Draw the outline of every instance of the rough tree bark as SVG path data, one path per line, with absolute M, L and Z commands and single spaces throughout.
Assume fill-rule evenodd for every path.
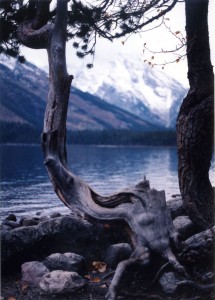
M 209 170 L 212 157 L 214 126 L 214 77 L 213 70 L 210 59 L 210 54 L 208 28 L 207 15 L 208 17 L 208 0 L 185 0 L 187 44 L 188 76 L 190 87 L 189 91 L 181 106 L 177 121 L 177 142 L 179 163 L 178 168 L 179 183 L 183 201 L 191 220 L 199 227 L 203 229 L 209 228 L 214 223 L 214 193 L 209 178 Z

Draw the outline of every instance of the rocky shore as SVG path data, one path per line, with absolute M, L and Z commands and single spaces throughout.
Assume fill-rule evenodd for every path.
M 116 223 L 98 223 L 93 220 L 82 219 L 73 214 L 63 215 L 56 213 L 49 216 L 41 216 L 39 212 L 35 217 L 24 217 L 19 219 L 14 215 L 9 215 L 1 224 L 2 291 L 1 300 L 62 299 L 87 300 L 104 299 L 116 267 L 119 262 L 129 258 L 132 252 L 127 233 L 122 226 Z M 136 269 L 131 271 L 125 278 L 119 299 L 214 299 L 214 242 L 215 228 L 200 232 L 196 229 L 187 215 L 183 206 L 180 195 L 175 195 L 167 203 L 174 225 L 181 236 L 183 241 L 183 247 L 179 255 L 180 262 L 185 265 L 192 280 L 183 284 L 183 278 L 167 267 L 158 275 L 155 271 L 157 262 L 155 257 L 147 272 Z M 154 287 L 149 286 L 149 284 L 154 277 Z

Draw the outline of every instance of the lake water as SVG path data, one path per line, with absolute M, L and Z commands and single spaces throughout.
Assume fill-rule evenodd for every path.
M 107 195 L 135 184 L 144 178 L 144 174 L 150 181 L 151 187 L 161 190 L 165 190 L 167 200 L 171 198 L 171 194 L 179 194 L 177 171 L 177 155 L 176 148 L 172 147 L 132 147 L 125 146 L 121 147 L 115 146 L 85 146 L 73 145 L 68 147 L 68 157 L 69 165 L 73 173 L 85 180 L 94 190 L 103 195 Z M 10 213 L 14 213 L 18 216 L 29 214 L 34 214 L 39 211 L 45 214 L 55 211 L 64 212 L 69 212 L 69 209 L 64 206 L 55 194 L 50 183 L 46 170 L 43 164 L 42 149 L 37 145 L 1 145 L 1 199 L 2 201 L 0 217 L 2 219 Z M 214 160 L 210 172 L 210 176 L 215 186 L 215 166 Z

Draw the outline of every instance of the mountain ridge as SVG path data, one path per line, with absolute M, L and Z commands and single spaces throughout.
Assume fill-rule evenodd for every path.
M 41 132 L 42 128 L 48 90 L 48 77 L 47 73 L 30 63 L 21 64 L 12 59 L 1 56 L 0 61 L 1 87 L 0 104 L 1 106 L 0 121 L 3 125 L 4 131 L 9 132 L 12 127 L 22 128 L 30 133 L 30 129 Z M 162 127 L 155 125 L 136 116 L 131 113 L 109 103 L 96 96 L 90 94 L 90 93 L 81 91 L 73 86 L 71 89 L 69 106 L 68 108 L 67 127 L 69 131 L 86 130 L 115 130 L 117 129 L 139 131 L 150 131 L 161 130 Z
M 107 43 L 107 54 L 97 48 L 96 57 L 96 61 L 92 69 L 87 69 L 84 61 L 78 65 L 78 57 L 72 64 L 68 63 L 68 68 L 75 78 L 74 85 L 83 91 L 87 91 L 94 95 L 98 96 L 107 102 L 115 105 L 126 110 L 139 117 L 154 124 L 168 128 L 175 128 L 176 121 L 178 110 L 188 90 L 180 83 L 162 71 L 144 62 L 144 56 L 139 54 L 124 53 L 121 48 L 112 58 L 111 51 Z

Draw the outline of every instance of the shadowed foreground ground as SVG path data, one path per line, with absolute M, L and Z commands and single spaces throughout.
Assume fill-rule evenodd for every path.
M 70 215 L 63 216 L 59 214 L 51 216 L 45 216 L 27 217 L 17 221 L 14 217 L 3 221 L 1 225 L 2 255 L 2 277 L 1 300 L 46 300 L 50 299 L 97 300 L 104 300 L 116 268 L 107 263 L 107 250 L 113 245 L 117 245 L 129 242 L 121 227 L 117 224 L 98 224 Z M 168 275 L 175 274 L 173 269 L 168 267 L 161 272 L 152 286 L 158 270 L 164 264 L 157 255 L 151 255 L 151 264 L 146 268 L 137 267 L 129 269 L 124 276 L 117 299 L 132 299 L 141 300 L 145 299 L 176 300 L 215 300 L 214 285 L 214 228 L 198 233 L 185 213 L 182 203 L 181 198 L 177 196 L 167 203 L 175 227 L 183 237 L 185 247 L 178 256 L 181 263 L 185 265 L 193 284 L 183 283 L 182 278 L 175 282 Z M 44 295 L 38 287 L 33 287 L 22 281 L 21 265 L 26 262 L 33 261 L 44 262 L 45 257 L 54 253 L 64 253 L 71 252 L 83 256 L 86 260 L 86 267 L 81 276 L 86 279 L 86 286 L 75 292 L 60 295 L 52 294 Z M 105 263 L 105 270 L 96 269 L 93 264 L 96 260 Z M 199 289 L 198 284 L 205 288 Z M 119 256 L 118 263 L 122 260 Z

